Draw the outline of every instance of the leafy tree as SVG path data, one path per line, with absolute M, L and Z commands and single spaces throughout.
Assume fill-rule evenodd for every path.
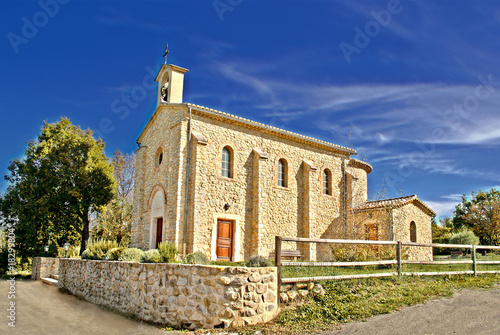
M 484 192 L 480 191 L 472 193 L 470 200 L 464 195 L 460 204 L 456 206 L 454 214 L 453 223 L 454 227 L 465 227 L 469 228 L 479 237 L 482 244 L 493 245 L 498 245 L 500 242 L 500 190 L 492 189 L 488 192 Z
M 472 231 L 467 229 L 463 229 L 461 232 L 455 233 L 450 236 L 449 240 L 450 244 L 461 244 L 474 245 L 478 245 L 479 243 L 479 238 Z
M 0 199 L 0 209 L 3 220 L 6 224 L 15 226 L 16 240 L 16 250 L 24 256 L 32 256 L 40 254 L 49 237 L 52 243 L 60 244 L 67 241 L 73 244 L 81 243 L 80 253 L 84 251 L 89 235 L 89 214 L 95 209 L 108 203 L 113 197 L 116 182 L 113 173 L 113 168 L 104 153 L 104 144 L 101 140 L 95 141 L 90 130 L 83 131 L 80 127 L 73 125 L 67 118 L 62 118 L 59 122 L 50 124 L 45 122 L 36 140 L 28 141 L 28 147 L 25 151 L 25 158 L 12 161 L 9 167 L 10 174 L 4 177 L 11 183 L 6 192 Z
M 446 217 L 442 219 L 441 218 L 439 223 L 437 223 L 435 218 L 433 218 L 432 223 L 432 237 L 433 243 L 448 243 L 449 238 L 451 234 L 452 229 L 446 225 L 446 221 L 447 222 L 452 220 L 448 217 Z
M 112 164 L 114 167 L 114 175 L 117 181 L 117 185 L 115 195 L 111 202 L 106 205 L 101 207 L 95 220 L 96 224 L 92 230 L 91 235 L 95 238 L 116 241 L 122 245 L 128 245 L 130 239 L 133 203 L 132 205 L 133 197 L 134 178 L 135 166 L 135 154 L 130 155 L 128 154 L 124 155 L 118 148 L 114 154 L 112 160 Z

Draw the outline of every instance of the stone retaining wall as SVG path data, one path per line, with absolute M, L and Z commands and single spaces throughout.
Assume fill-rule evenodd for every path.
M 276 268 L 257 268 L 172 264 L 148 264 L 127 262 L 96 261 L 73 259 L 61 259 L 59 269 L 59 287 L 67 290 L 73 294 L 91 302 L 109 307 L 122 312 L 136 315 L 141 320 L 193 329 L 198 328 L 210 328 L 221 325 L 225 327 L 266 322 L 274 318 L 278 314 L 277 295 L 277 275 Z
M 47 278 L 53 275 L 57 275 L 59 270 L 59 258 L 38 257 L 33 258 L 31 280 L 38 280 L 41 278 Z

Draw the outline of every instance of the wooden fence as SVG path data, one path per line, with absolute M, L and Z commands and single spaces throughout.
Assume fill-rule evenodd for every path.
M 364 278 L 384 277 L 416 275 L 421 276 L 425 275 L 429 276 L 463 274 L 472 274 L 472 275 L 493 273 L 500 273 L 500 271 L 477 271 L 477 265 L 499 265 L 500 261 L 477 260 L 476 253 L 476 249 L 493 249 L 500 250 L 500 246 L 491 246 L 475 245 L 422 243 L 394 241 L 355 240 L 335 239 L 324 239 L 302 238 L 275 236 L 275 265 L 277 266 L 278 280 L 278 295 L 281 284 L 303 282 L 329 281 L 334 280 Z M 282 261 L 282 257 L 296 257 L 301 255 L 297 250 L 282 250 L 282 242 L 320 243 L 335 244 L 362 245 L 379 245 L 394 246 L 396 249 L 396 258 L 391 260 L 352 262 L 327 262 L 305 261 Z M 350 267 L 367 266 L 390 265 L 396 265 L 396 271 L 391 272 L 347 275 L 302 277 L 292 278 L 282 278 L 282 265 L 289 267 Z M 434 261 L 421 261 L 403 260 L 402 253 L 403 246 L 438 248 L 465 249 L 471 251 L 471 260 L 466 260 Z M 471 264 L 471 270 L 463 271 L 408 272 L 403 272 L 403 264 L 444 265 L 467 264 Z

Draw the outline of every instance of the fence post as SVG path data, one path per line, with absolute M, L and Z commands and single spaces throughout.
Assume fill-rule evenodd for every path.
M 476 252 L 476 245 L 473 245 L 472 248 L 471 253 L 472 253 L 471 257 L 473 262 L 472 265 L 472 271 L 474 272 L 474 276 L 477 276 L 477 269 Z
M 281 253 L 282 237 L 280 236 L 275 236 L 275 265 L 277 268 L 277 293 L 278 309 L 280 306 L 281 295 L 280 297 L 281 290 Z
M 397 268 L 398 277 L 401 277 L 402 275 L 402 242 L 400 241 L 398 241 L 396 247 Z

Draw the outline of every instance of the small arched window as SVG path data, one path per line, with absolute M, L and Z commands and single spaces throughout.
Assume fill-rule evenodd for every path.
M 160 166 L 163 160 L 163 154 L 162 149 L 163 148 L 159 147 L 156 153 L 155 158 L 155 166 L 158 167 Z
M 413 220 L 410 224 L 410 241 L 413 242 L 417 242 L 417 232 L 416 225 L 414 221 Z
M 332 186 L 331 183 L 332 175 L 330 170 L 329 169 L 325 169 L 323 172 L 323 194 L 327 195 L 331 195 L 332 194 L 331 187 Z
M 221 177 L 231 178 L 233 177 L 232 164 L 233 157 L 232 156 L 232 151 L 230 147 L 227 146 L 223 148 L 222 152 Z
M 287 181 L 288 177 L 287 174 L 287 163 L 285 159 L 280 159 L 278 162 L 278 177 L 277 182 L 278 186 L 283 187 L 287 187 Z

